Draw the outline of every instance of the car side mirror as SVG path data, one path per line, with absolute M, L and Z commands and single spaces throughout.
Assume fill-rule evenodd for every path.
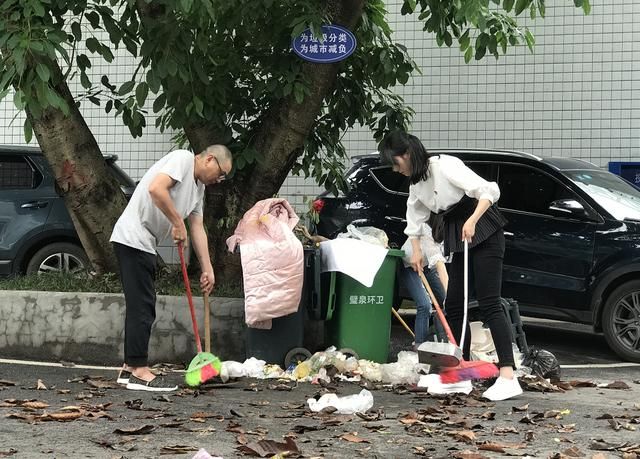
M 551 202 L 548 208 L 551 211 L 556 214 L 567 216 L 578 216 L 583 217 L 587 215 L 586 211 L 583 205 L 579 202 L 573 199 L 562 199 Z

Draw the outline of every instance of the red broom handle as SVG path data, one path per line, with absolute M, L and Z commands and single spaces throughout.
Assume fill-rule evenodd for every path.
M 202 353 L 202 347 L 199 334 L 195 315 L 195 311 L 191 289 L 186 267 L 183 251 L 183 246 L 182 242 L 178 242 L 177 246 L 178 248 L 182 271 L 184 283 L 185 284 L 192 322 L 197 348 L 198 353 Z
M 421 279 L 423 284 L 429 295 L 438 315 L 439 320 L 444 328 L 450 343 L 457 347 L 457 343 L 441 308 L 435 296 L 432 291 L 430 286 L 423 272 L 419 270 L 419 275 Z

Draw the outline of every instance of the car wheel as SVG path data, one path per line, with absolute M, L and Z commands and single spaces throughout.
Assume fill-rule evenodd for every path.
M 78 273 L 86 270 L 89 266 L 88 258 L 82 248 L 72 243 L 54 243 L 46 246 L 37 251 L 30 260 L 26 270 L 27 274 L 39 274 L 51 272 Z
M 624 284 L 614 290 L 608 297 L 604 307 L 602 319 L 604 336 L 608 344 L 614 352 L 624 359 L 633 362 L 640 362 L 640 281 L 632 281 Z

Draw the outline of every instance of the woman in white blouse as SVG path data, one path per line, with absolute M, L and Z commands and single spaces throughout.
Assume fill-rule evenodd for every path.
M 495 205 L 500 195 L 497 183 L 486 181 L 471 170 L 458 158 L 447 155 L 430 155 L 417 137 L 402 131 L 397 131 L 388 135 L 379 146 L 384 161 L 393 165 L 393 170 L 409 177 L 411 182 L 407 204 L 407 226 L 405 232 L 411 241 L 413 250 L 410 264 L 417 272 L 423 265 L 420 239 L 425 227 L 424 223 L 429 221 L 435 241 L 444 241 L 444 255 L 454 254 L 448 269 L 449 279 L 446 303 L 447 316 L 456 339 L 460 339 L 463 325 L 463 307 L 464 267 L 463 260 L 464 240 L 469 242 L 470 289 L 474 288 L 480 308 L 491 331 L 499 361 L 500 375 L 494 384 L 482 396 L 491 400 L 504 400 L 521 394 L 522 390 L 514 374 L 515 363 L 513 355 L 511 325 L 501 305 L 502 268 L 505 244 L 502 228 L 506 222 Z M 463 351 L 464 359 L 469 359 L 471 339 L 467 339 Z M 470 337 L 469 324 L 464 324 L 467 328 L 465 336 Z M 471 385 L 469 381 L 457 385 Z

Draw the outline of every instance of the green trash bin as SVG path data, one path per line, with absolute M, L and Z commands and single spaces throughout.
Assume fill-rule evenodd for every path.
M 356 352 L 361 359 L 366 359 L 381 363 L 386 363 L 388 359 L 391 325 L 392 307 L 396 278 L 397 264 L 405 253 L 400 250 L 390 249 L 374 279 L 373 285 L 369 288 L 343 273 L 331 273 L 335 278 L 335 310 L 329 315 L 327 324 L 327 338 L 329 343 L 334 345 L 339 349 L 347 348 Z

